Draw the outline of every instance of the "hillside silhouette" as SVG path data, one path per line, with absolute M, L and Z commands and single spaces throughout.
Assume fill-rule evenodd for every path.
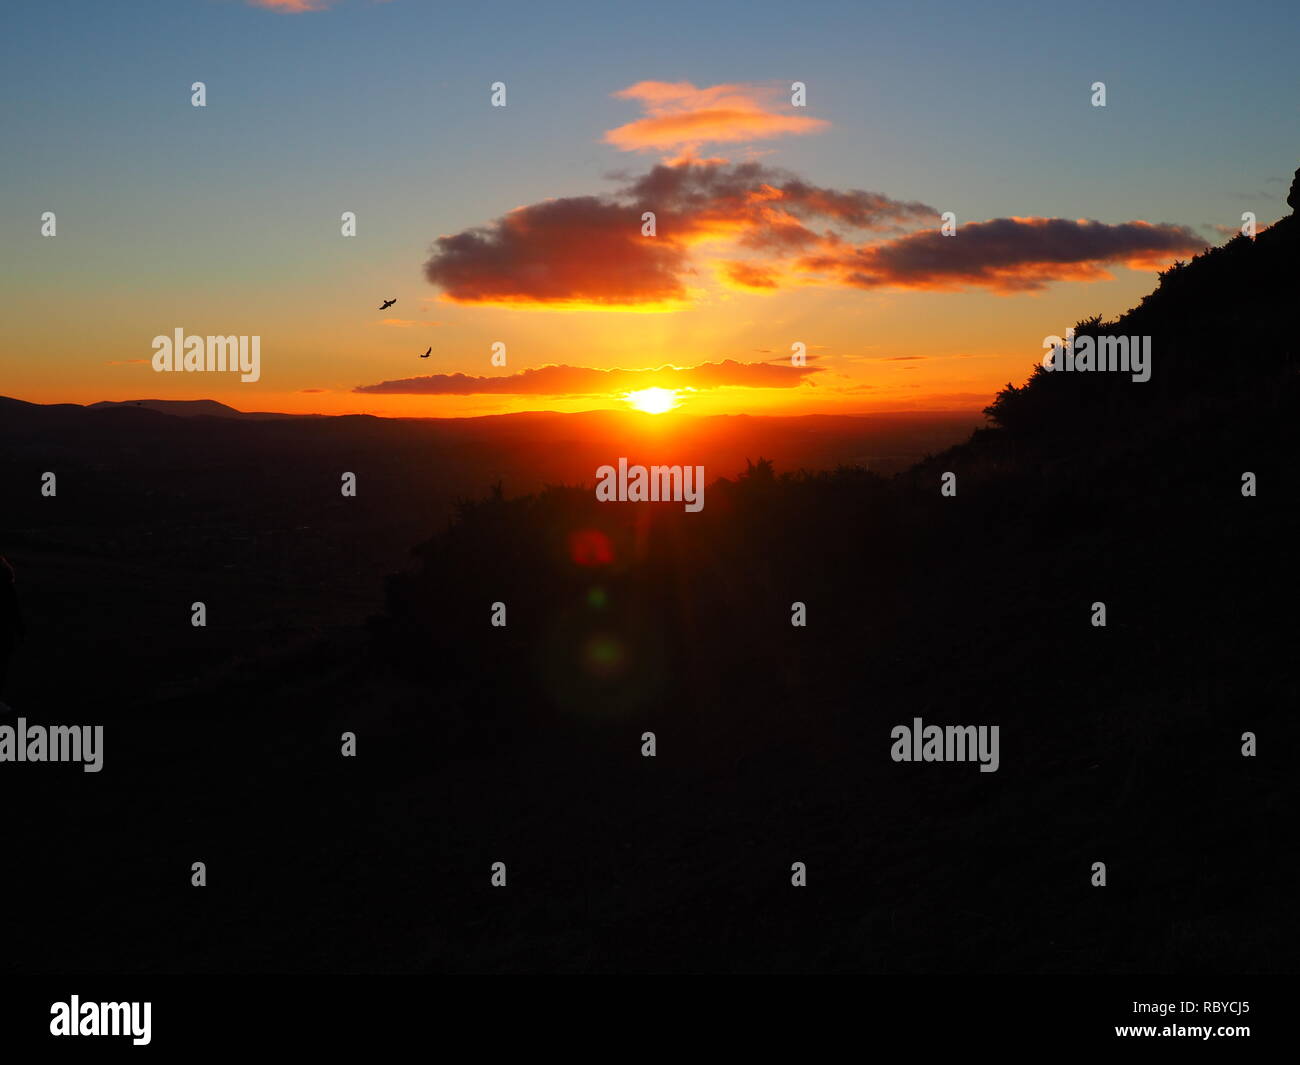
M 671 504 L 596 503 L 590 485 L 464 503 L 450 528 L 418 547 L 419 570 L 392 578 L 375 646 L 431 697 L 418 719 L 442 746 L 500 753 L 579 734 L 595 746 L 578 770 L 592 791 L 594 855 L 646 848 L 668 862 L 674 832 L 713 856 L 679 874 L 717 902 L 684 949 L 696 965 L 901 968 L 1119 970 L 1292 967 L 1298 922 L 1282 888 L 1296 863 L 1278 849 L 1289 830 L 1281 810 L 1297 731 L 1288 710 L 1297 695 L 1288 617 L 1295 580 L 1297 379 L 1289 310 L 1297 287 L 1300 223 L 1289 216 L 1251 239 L 1241 236 L 1160 274 L 1158 288 L 1116 321 L 1080 320 L 1076 333 L 1151 336 L 1152 379 L 1139 383 L 1120 373 L 1033 373 L 997 395 L 973 438 L 891 478 L 858 469 L 779 472 L 760 458 L 738 477 L 709 484 L 702 514 Z M 927 722 L 1000 724 L 1006 753 L 997 775 L 889 761 L 889 728 L 919 716 Z M 665 872 L 651 889 L 641 863 L 620 882 L 656 921 L 660 906 L 686 906 Z M 822 871 L 814 916 L 783 896 L 783 871 L 795 857 Z M 569 763 L 553 751 L 532 774 L 534 805 Z M 765 948 L 745 941 L 741 927 L 782 914 Z M 1270 736 L 1271 756 L 1241 757 L 1244 731 Z M 1088 869 L 1104 859 L 1120 888 L 1090 889 Z M 661 751 L 654 761 L 635 757 L 641 732 L 655 731 Z M 670 966 L 671 948 L 639 943 L 647 966 Z M 507 627 L 489 626 L 491 603 L 507 604 Z M 806 604 L 807 628 L 791 627 L 792 603 Z M 1106 603 L 1108 626 L 1091 626 L 1092 603 Z M 940 496 L 943 473 L 956 473 L 957 496 Z M 818 961 L 799 951 L 812 926 Z M 1256 476 L 1258 496 L 1243 496 L 1243 473 Z

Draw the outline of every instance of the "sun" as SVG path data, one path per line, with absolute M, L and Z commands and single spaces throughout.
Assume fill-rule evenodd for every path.
M 627 393 L 624 398 L 633 408 L 649 414 L 661 414 L 673 409 L 678 406 L 678 394 L 676 390 L 653 387 Z

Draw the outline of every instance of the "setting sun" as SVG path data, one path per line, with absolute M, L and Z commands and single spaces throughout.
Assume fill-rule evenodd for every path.
M 678 394 L 676 390 L 653 387 L 627 393 L 625 399 L 633 408 L 649 414 L 659 414 L 664 413 L 678 406 Z

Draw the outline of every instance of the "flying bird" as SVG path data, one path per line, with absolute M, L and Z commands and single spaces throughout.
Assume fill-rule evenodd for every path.
M 419 357 L 424 358 L 430 357 L 431 353 L 431 346 Z
M 385 300 L 381 305 L 380 310 L 384 310 L 393 305 L 397 302 L 396 298 Z

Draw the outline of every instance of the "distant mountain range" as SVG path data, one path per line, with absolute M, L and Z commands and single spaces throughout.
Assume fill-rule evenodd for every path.
M 194 417 L 207 416 L 250 420 L 257 419 L 261 420 L 300 417 L 320 417 L 320 415 L 295 415 L 267 412 L 244 412 L 211 399 L 187 400 L 144 399 L 129 401 L 102 401 L 87 405 L 87 409 L 100 409 L 126 407 L 139 407 L 179 417 Z
M 43 405 L 0 396 L 0 437 L 12 455 L 62 454 L 99 463 L 119 450 L 163 446 L 177 459 L 191 447 L 204 452 L 220 440 L 228 461 L 241 454 L 252 466 L 264 461 L 268 447 L 283 459 L 301 452 L 341 452 L 354 458 L 377 451 L 385 461 L 406 469 L 426 463 L 431 445 L 454 448 L 458 459 L 449 464 L 462 472 L 479 471 L 479 489 L 501 477 L 525 490 L 548 483 L 590 480 L 596 467 L 627 453 L 656 461 L 672 452 L 675 461 L 706 464 L 710 476 L 730 476 L 744 468 L 747 459 L 771 457 L 784 469 L 861 465 L 882 473 L 896 472 L 963 439 L 985 419 L 973 411 L 899 412 L 865 415 L 674 415 L 670 434 L 653 418 L 626 411 L 601 410 L 573 413 L 539 411 L 466 418 L 381 418 L 368 415 L 299 415 L 265 412 L 244 412 L 214 400 L 156 400 Z

